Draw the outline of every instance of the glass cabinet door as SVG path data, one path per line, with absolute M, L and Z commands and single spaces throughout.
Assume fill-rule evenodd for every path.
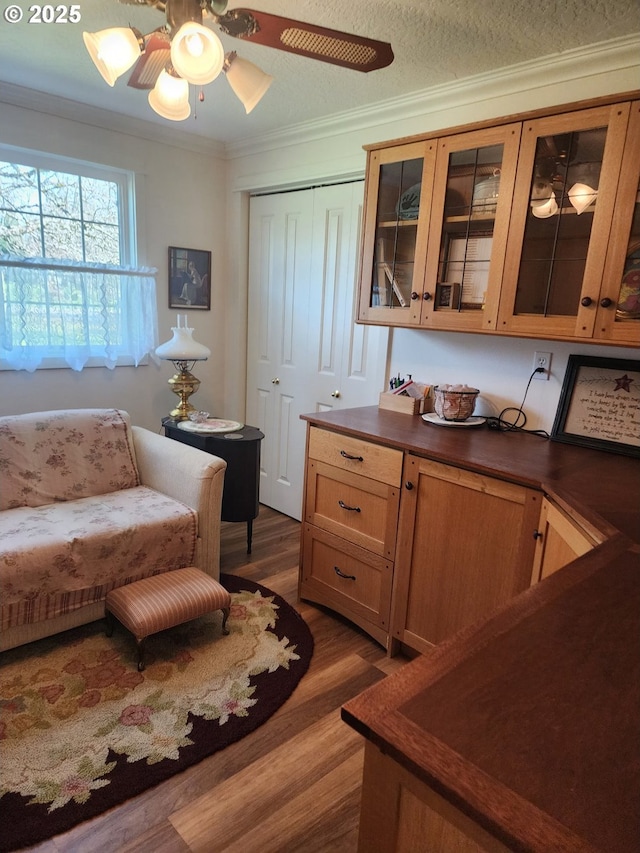
M 509 234 L 499 329 L 530 334 L 591 337 L 594 331 L 628 118 L 629 104 L 619 104 L 525 123 Z
M 412 143 L 388 149 L 370 152 L 368 165 L 362 264 L 358 320 L 376 321 L 390 325 L 410 325 L 420 322 L 420 294 L 422 290 L 435 151 L 435 140 L 428 142 Z
M 427 264 L 422 300 L 422 323 L 433 328 L 482 329 L 495 329 L 519 143 L 520 125 L 514 124 L 445 138 L 438 140 Z
M 622 164 L 608 251 L 604 281 L 597 312 L 595 336 L 602 339 L 640 345 L 640 101 L 632 103 L 624 157 Z

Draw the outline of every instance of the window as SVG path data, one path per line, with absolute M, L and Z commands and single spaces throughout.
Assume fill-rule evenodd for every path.
M 68 365 L 76 369 L 96 363 L 112 367 L 120 363 L 139 363 L 157 342 L 157 326 L 154 270 L 135 268 L 135 224 L 133 197 L 133 176 L 126 172 L 37 155 L 17 155 L 15 150 L 0 148 L 0 358 L 1 366 L 33 370 L 38 367 Z

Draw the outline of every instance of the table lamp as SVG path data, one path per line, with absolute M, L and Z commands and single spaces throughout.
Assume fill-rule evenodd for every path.
M 211 353 L 209 348 L 193 340 L 193 329 L 187 325 L 187 316 L 177 314 L 177 327 L 172 327 L 172 338 L 156 348 L 156 354 L 160 359 L 172 361 L 177 372 L 168 382 L 172 391 L 181 398 L 179 405 L 170 412 L 170 417 L 178 421 L 187 420 L 191 411 L 197 411 L 189 402 L 189 397 L 197 391 L 201 381 L 190 372 L 195 362 L 207 360 Z

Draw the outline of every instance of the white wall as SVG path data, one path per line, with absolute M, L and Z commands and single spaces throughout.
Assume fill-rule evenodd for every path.
M 72 120 L 0 103 L 0 143 L 38 150 L 135 171 L 140 235 L 138 257 L 139 265 L 158 267 L 157 282 L 160 342 L 170 338 L 170 326 L 175 325 L 177 311 L 168 309 L 168 246 L 212 250 L 212 311 L 187 311 L 196 339 L 212 348 L 212 358 L 196 366 L 194 373 L 203 383 L 193 403 L 214 413 L 223 410 L 224 340 L 225 329 L 224 314 L 226 271 L 225 163 L 223 159 L 208 151 L 193 151 Z M 0 415 L 61 408 L 114 406 L 128 410 L 134 423 L 158 431 L 162 417 L 176 405 L 177 399 L 166 384 L 173 371 L 171 363 L 150 364 L 136 368 L 85 368 L 81 373 L 66 369 L 40 370 L 35 373 L 0 371 Z
M 288 129 L 257 139 L 248 139 L 223 153 L 218 144 L 189 141 L 177 132 L 159 134 L 157 128 L 117 124 L 118 130 L 99 128 L 100 110 L 76 107 L 63 119 L 33 95 L 39 110 L 0 103 L 0 143 L 35 149 L 134 170 L 140 187 L 141 242 L 138 262 L 157 268 L 160 339 L 167 339 L 176 313 L 167 308 L 167 247 L 172 245 L 213 251 L 212 311 L 192 311 L 189 316 L 198 340 L 212 348 L 212 357 L 194 370 L 203 383 L 192 402 L 214 414 L 243 420 L 245 412 L 248 226 L 248 192 L 364 176 L 365 144 L 637 88 L 640 75 L 638 37 L 631 37 L 560 55 L 550 62 L 529 63 L 494 74 L 442 86 L 429 92 Z M 633 357 L 631 350 L 572 344 L 545 343 L 489 336 L 394 330 L 390 368 L 435 382 L 459 381 L 477 384 L 494 408 L 520 404 L 535 348 L 553 351 L 552 380 L 532 383 L 526 406 L 531 425 L 550 427 L 557 404 L 566 358 L 570 352 Z M 63 370 L 0 372 L 0 414 L 66 407 L 114 405 L 127 409 L 136 423 L 155 430 L 176 401 L 165 383 L 172 373 L 170 365 L 150 365 L 138 368 Z
M 565 54 L 548 62 L 527 63 L 500 73 L 443 86 L 429 94 L 321 122 L 261 141 L 260 151 L 252 141 L 232 151 L 229 172 L 229 211 L 233 243 L 230 261 L 230 280 L 238 282 L 234 304 L 227 307 L 240 319 L 247 310 L 241 296 L 246 275 L 246 198 L 248 191 L 301 185 L 364 174 L 365 162 L 364 145 L 549 106 L 635 89 L 640 81 L 639 40 L 635 37 Z M 391 373 L 408 373 L 429 383 L 460 382 L 474 385 L 482 390 L 482 412 L 498 412 L 507 406 L 520 406 L 531 371 L 534 350 L 553 352 L 550 381 L 533 380 L 526 400 L 527 428 L 551 429 L 558 402 L 568 355 L 579 352 L 610 357 L 634 358 L 634 351 L 626 348 L 528 340 L 485 335 L 398 329 L 393 331 L 389 365 Z M 240 359 L 235 374 L 228 350 L 229 381 L 227 404 L 238 411 L 242 408 L 244 364 Z M 234 352 L 244 349 L 234 340 Z

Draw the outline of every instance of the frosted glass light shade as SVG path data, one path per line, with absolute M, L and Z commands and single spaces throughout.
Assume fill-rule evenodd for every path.
M 234 51 L 227 55 L 225 63 L 225 74 L 232 89 L 245 108 L 247 115 L 257 105 L 272 83 L 274 78 L 264 72 L 254 64 L 237 56 Z
M 550 197 L 541 204 L 531 204 L 531 213 L 537 218 L 548 218 L 554 215 L 558 212 L 558 206 L 556 200 L 555 193 L 552 192 Z
M 173 335 L 171 339 L 157 347 L 155 353 L 161 359 L 173 361 L 196 361 L 205 360 L 212 354 L 209 348 L 193 340 L 193 329 L 187 326 L 187 315 L 177 315 L 177 326 L 172 328 Z
M 138 37 L 132 28 L 110 28 L 94 33 L 83 32 L 83 40 L 91 58 L 105 81 L 113 87 L 118 77 L 128 70 L 141 55 L 141 47 Z
M 582 213 L 587 208 L 594 203 L 597 197 L 597 191 L 586 184 L 578 182 L 573 185 L 569 191 L 568 196 L 571 203 L 578 215 Z
M 171 62 L 176 72 L 187 81 L 195 85 L 207 84 L 216 78 L 222 70 L 224 59 L 224 51 L 221 41 L 212 30 L 194 21 L 187 21 L 180 28 L 173 38 L 171 44 Z
M 148 95 L 149 104 L 156 113 L 165 118 L 174 121 L 179 121 L 187 119 L 192 111 L 189 102 L 189 88 L 188 83 L 185 79 L 174 77 L 164 69 L 158 77 L 155 87 Z

